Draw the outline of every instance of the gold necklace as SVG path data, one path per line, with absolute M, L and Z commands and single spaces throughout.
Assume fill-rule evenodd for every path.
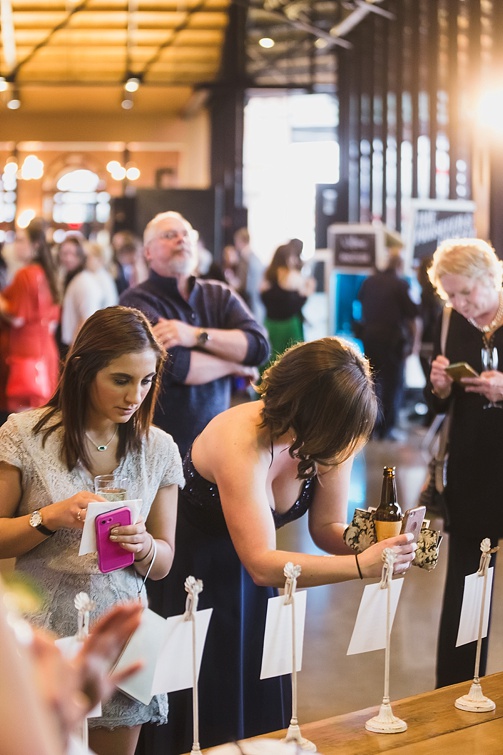
M 503 298 L 500 293 L 499 298 L 499 305 L 495 316 L 491 322 L 488 325 L 480 326 L 471 318 L 468 318 L 468 321 L 476 328 L 480 331 L 486 334 L 494 330 L 497 325 L 501 320 L 503 316 Z
M 112 436 L 106 444 L 103 444 L 97 445 L 95 441 L 90 437 L 86 431 L 84 431 L 85 436 L 87 437 L 89 441 L 93 444 L 97 451 L 102 452 L 103 452 L 107 451 L 108 447 L 117 434 L 118 426 L 117 424 L 114 432 Z

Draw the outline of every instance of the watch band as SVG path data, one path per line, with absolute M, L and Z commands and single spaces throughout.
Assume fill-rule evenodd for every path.
M 39 524 L 34 527 L 43 534 L 47 536 L 53 536 L 55 533 L 55 531 L 51 530 L 42 524 Z

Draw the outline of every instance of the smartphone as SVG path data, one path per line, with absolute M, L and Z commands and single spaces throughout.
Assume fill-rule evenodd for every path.
M 122 507 L 115 510 L 98 515 L 95 520 L 96 538 L 98 558 L 98 565 L 101 572 L 106 573 L 129 566 L 134 562 L 134 553 L 125 550 L 117 543 L 110 540 L 110 533 L 111 529 L 117 526 L 126 526 L 131 524 L 131 510 L 126 507 Z
M 426 506 L 419 506 L 408 510 L 405 513 L 402 521 L 401 534 L 411 532 L 414 537 L 414 542 L 417 542 L 420 533 L 426 510 Z
M 453 380 L 458 381 L 462 378 L 467 377 L 478 377 L 479 375 L 468 363 L 464 362 L 460 362 L 451 364 L 445 368 L 446 373 L 450 376 Z

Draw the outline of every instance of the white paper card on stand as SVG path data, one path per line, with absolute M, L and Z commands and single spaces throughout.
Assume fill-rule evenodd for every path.
M 146 608 L 142 615 L 141 623 L 129 640 L 115 667 L 114 671 L 120 671 L 137 662 L 142 661 L 142 668 L 131 677 L 121 682 L 118 686 L 123 692 L 146 705 L 150 703 L 153 693 L 152 689 L 155 672 L 159 657 L 165 641 L 166 627 L 166 619 Z
M 182 615 L 166 619 L 165 640 L 156 667 L 153 683 L 153 694 L 158 694 L 164 692 L 172 692 L 193 687 L 193 667 L 192 620 L 185 621 Z M 196 674 L 198 679 L 207 632 L 213 609 L 211 608 L 198 611 L 194 614 L 195 620 L 196 652 Z
M 269 599 L 267 609 L 264 637 L 262 663 L 260 679 L 264 679 L 292 673 L 293 669 L 292 638 L 292 605 L 284 603 L 284 596 L 280 595 Z M 295 592 L 294 598 L 295 602 L 295 629 L 296 671 L 300 671 L 302 666 L 302 658 L 306 607 L 307 591 Z
M 129 696 L 147 705 L 154 695 L 193 687 L 192 622 L 183 620 L 182 615 L 165 619 L 149 609 L 143 611 L 141 624 L 130 639 L 115 668 L 119 671 L 138 661 L 142 662 L 142 668 L 131 677 L 120 683 L 118 687 Z M 213 609 L 205 609 L 195 613 L 196 635 L 196 667 L 198 675 L 210 619 Z
M 130 499 L 132 500 L 118 501 L 89 502 L 87 509 L 79 550 L 79 556 L 85 555 L 89 553 L 95 553 L 97 549 L 96 543 L 95 520 L 98 515 L 106 513 L 125 507 L 130 508 L 132 522 L 136 522 L 138 518 L 141 506 L 141 499 Z
M 74 658 L 80 650 L 82 648 L 83 642 L 77 639 L 76 635 L 55 639 L 55 644 L 65 658 L 70 659 Z M 86 715 L 87 718 L 100 717 L 102 714 L 101 702 L 98 702 L 96 706 Z
M 482 626 L 482 638 L 487 636 L 492 587 L 493 583 L 494 568 L 490 567 L 487 571 L 487 581 L 476 573 L 466 576 L 465 581 L 462 605 L 456 647 L 478 640 L 479 632 L 479 628 L 484 582 L 486 582 L 486 587 L 484 611 Z
M 366 586 L 363 593 L 351 639 L 348 648 L 347 655 L 362 653 L 385 648 L 387 640 L 386 634 L 387 618 L 387 591 L 391 589 L 390 600 L 390 628 L 392 627 L 404 580 L 402 579 L 392 579 L 389 588 L 381 589 L 380 582 Z

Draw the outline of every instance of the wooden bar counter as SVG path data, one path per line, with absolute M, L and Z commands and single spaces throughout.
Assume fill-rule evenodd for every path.
M 444 755 L 501 755 L 503 751 L 503 672 L 481 678 L 482 693 L 496 704 L 496 709 L 490 712 L 476 713 L 459 710 L 454 705 L 456 698 L 469 693 L 471 681 L 391 702 L 393 714 L 406 722 L 408 727 L 405 732 L 390 734 L 380 734 L 365 730 L 365 722 L 378 713 L 380 705 L 358 711 L 307 724 L 300 722 L 301 734 L 316 745 L 318 752 L 324 755 L 375 755 L 379 753 L 393 753 L 397 755 L 423 755 L 437 753 Z M 252 739 L 281 738 L 286 735 L 284 730 Z

